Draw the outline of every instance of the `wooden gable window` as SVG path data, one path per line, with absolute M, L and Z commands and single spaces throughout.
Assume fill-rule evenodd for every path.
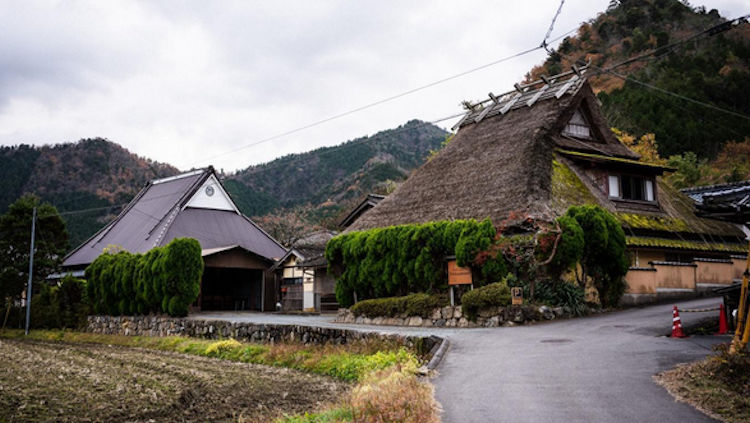
M 650 177 L 622 174 L 610 174 L 608 177 L 608 190 L 609 197 L 624 200 L 651 202 L 655 202 L 654 179 Z
M 577 109 L 564 129 L 563 134 L 565 135 L 583 139 L 593 139 L 591 127 L 581 109 Z

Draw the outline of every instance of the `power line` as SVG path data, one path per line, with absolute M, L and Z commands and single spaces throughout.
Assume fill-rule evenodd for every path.
M 496 60 L 426 84 L 393 95 L 355 108 L 287 131 L 265 138 L 244 145 L 188 164 L 193 165 L 220 157 L 275 140 L 319 125 L 380 105 L 438 85 L 499 64 L 530 53 L 543 48 L 541 45 L 536 47 L 530 48 Z M 551 43 L 577 30 L 576 27 L 559 36 L 549 41 Z M 551 28 L 545 38 L 545 41 L 549 36 Z
M 648 88 L 692 103 L 737 117 L 748 120 L 750 120 L 750 116 L 739 113 L 729 110 L 707 103 L 684 96 L 636 79 L 632 77 L 620 74 L 610 69 L 602 69 L 595 66 L 598 69 L 619 78 Z

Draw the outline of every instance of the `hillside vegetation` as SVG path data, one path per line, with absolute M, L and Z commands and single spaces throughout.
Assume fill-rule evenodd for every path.
M 648 52 L 655 52 L 645 60 L 639 60 L 617 68 L 618 73 L 701 102 L 746 116 L 750 116 L 750 24 L 742 23 L 732 28 L 673 48 L 664 47 L 691 35 L 727 21 L 716 10 L 707 11 L 702 7 L 692 8 L 688 4 L 675 0 L 621 0 L 612 2 L 607 11 L 582 24 L 576 35 L 564 39 L 558 49 L 541 65 L 534 68 L 528 75 L 528 79 L 536 79 L 542 74 L 554 74 L 568 69 L 572 63 L 590 61 L 594 67 L 604 68 Z M 709 161 L 719 156 L 726 143 L 731 141 L 742 142 L 750 136 L 750 120 L 702 106 L 661 93 L 609 74 L 590 79 L 601 101 L 610 125 L 639 137 L 648 133 L 655 134 L 658 151 L 663 158 L 693 152 L 698 159 Z
M 341 213 L 369 192 L 388 192 L 395 183 L 403 181 L 411 171 L 422 164 L 431 151 L 439 147 L 449 133 L 437 127 L 417 120 L 412 120 L 397 128 L 380 132 L 372 136 L 354 139 L 334 147 L 325 147 L 304 153 L 288 155 L 264 164 L 249 167 L 228 177 L 225 182 L 226 187 L 244 213 L 250 216 L 277 215 L 294 211 L 297 218 L 313 223 L 320 223 L 332 226 Z
M 0 147 L 0 213 L 5 213 L 9 205 L 25 193 L 33 193 L 56 206 L 60 212 L 94 208 L 104 208 L 89 212 L 63 215 L 69 230 L 71 247 L 77 245 L 95 232 L 122 209 L 115 207 L 109 209 L 105 207 L 126 203 L 151 179 L 174 175 L 179 171 L 174 167 L 137 156 L 119 145 L 101 138 L 97 138 L 48 146 L 36 147 L 22 144 L 17 146 Z

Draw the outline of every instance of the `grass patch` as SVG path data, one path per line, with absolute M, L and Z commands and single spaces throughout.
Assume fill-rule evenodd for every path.
M 244 343 L 232 339 L 216 340 L 182 337 L 149 337 L 93 334 L 80 332 L 56 330 L 34 330 L 26 338 L 21 330 L 7 330 L 0 333 L 0 338 L 19 338 L 58 342 L 103 344 L 154 349 L 215 358 L 246 363 L 250 363 L 289 368 L 332 377 L 349 382 L 361 380 L 370 373 L 382 370 L 397 365 L 404 369 L 416 370 L 419 364 L 417 357 L 405 348 L 392 343 L 377 341 L 363 341 L 359 343 L 344 345 L 308 345 L 283 343 L 267 345 Z
M 736 423 L 750 421 L 750 356 L 747 352 L 735 355 L 728 355 L 726 344 L 716 347 L 716 354 L 701 361 L 689 364 L 683 365 L 655 376 L 655 380 L 664 387 L 677 399 L 692 405 L 706 414 L 725 422 Z

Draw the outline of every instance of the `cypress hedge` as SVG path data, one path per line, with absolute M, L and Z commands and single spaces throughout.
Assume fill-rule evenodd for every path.
M 406 295 L 413 292 L 439 293 L 447 290 L 447 279 L 443 269 L 445 257 L 455 255 L 459 266 L 475 267 L 473 261 L 479 252 L 487 250 L 492 244 L 497 232 L 489 220 L 478 221 L 471 220 L 442 221 L 423 224 L 402 225 L 342 234 L 330 240 L 326 247 L 326 258 L 329 264 L 329 272 L 337 279 L 336 288 L 337 301 L 346 308 L 354 303 L 355 291 L 358 300 Z M 506 271 L 504 266 L 492 261 L 493 271 L 475 270 L 475 281 L 481 285 L 487 282 L 496 282 L 501 275 L 495 273 Z
M 190 238 L 176 238 L 164 247 L 157 247 L 144 254 L 134 254 L 122 251 L 115 254 L 103 253 L 86 269 L 86 293 L 95 314 L 126 315 L 154 313 L 166 313 L 172 316 L 186 316 L 189 307 L 198 297 L 203 269 L 200 244 L 197 240 Z

